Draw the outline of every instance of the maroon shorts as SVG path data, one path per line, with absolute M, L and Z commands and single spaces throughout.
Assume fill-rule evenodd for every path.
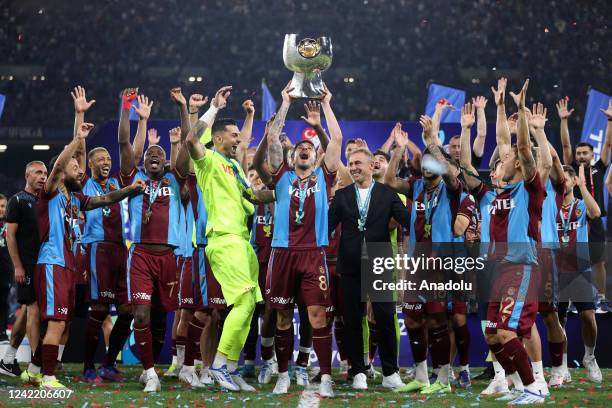
M 272 308 L 279 309 L 293 308 L 295 303 L 302 303 L 308 306 L 318 305 L 327 307 L 331 305 L 331 300 L 328 273 L 325 254 L 322 248 L 306 249 L 273 248 L 268 266 L 266 285 L 266 299 L 270 304 Z
M 49 320 L 61 320 L 68 321 L 72 319 L 75 305 L 75 272 L 57 265 L 45 264 L 37 264 L 35 269 L 34 280 L 37 299 L 40 312 L 40 317 L 42 321 Z
M 177 269 L 179 272 L 179 288 L 178 309 L 195 309 L 194 295 L 195 291 L 195 284 L 193 278 L 193 272 L 192 258 L 190 257 L 184 258 L 183 256 L 177 257 Z
M 160 306 L 167 311 L 176 310 L 178 301 L 178 274 L 175 256 L 170 248 L 160 251 L 155 251 L 136 244 L 130 248 L 127 266 L 127 288 L 129 305 L 147 305 Z
M 205 252 L 205 247 L 199 247 L 194 250 L 193 257 L 193 262 L 194 270 L 197 270 L 198 274 L 199 290 L 194 291 L 194 302 L 198 302 L 195 297 L 199 295 L 199 301 L 203 306 L 203 308 L 222 309 L 227 307 L 226 301 L 223 296 L 221 288 L 214 276 Z
M 88 259 L 86 250 L 85 246 L 77 245 L 77 248 L 75 252 L 75 263 L 76 267 L 75 278 L 75 284 L 80 284 L 87 285 L 90 272 L 88 266 Z
M 121 243 L 98 242 L 88 245 L 87 250 L 87 254 L 89 261 L 90 282 L 89 283 L 89 297 L 92 303 L 124 305 L 128 302 L 126 281 L 127 277 L 127 248 Z
M 344 301 L 342 292 L 341 283 L 341 278 L 340 274 L 336 270 L 337 262 L 328 262 L 328 269 L 331 282 L 330 284 L 331 288 L 331 294 L 333 309 L 332 311 L 334 316 L 343 316 L 344 311 L 343 304 Z
M 538 267 L 533 265 L 513 264 L 506 263 L 498 266 L 498 274 L 492 289 L 491 300 L 488 305 L 487 316 L 488 323 L 485 332 L 489 334 L 494 334 L 500 329 L 514 331 L 520 336 L 529 334 L 534 323 L 538 309 L 537 295 L 538 279 Z

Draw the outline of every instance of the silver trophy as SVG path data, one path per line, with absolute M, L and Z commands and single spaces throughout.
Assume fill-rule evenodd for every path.
M 291 97 L 298 98 L 321 99 L 324 93 L 324 87 L 321 72 L 325 71 L 331 65 L 332 59 L 332 43 L 330 37 L 320 37 L 317 39 L 307 38 L 297 41 L 297 34 L 286 34 L 284 44 L 283 55 L 284 63 L 289 70 L 294 71 L 294 75 L 291 84 L 293 90 L 290 94 Z

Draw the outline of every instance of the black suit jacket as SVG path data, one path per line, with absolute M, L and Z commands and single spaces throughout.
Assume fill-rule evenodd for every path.
M 383 184 L 377 182 L 372 190 L 366 222 L 366 230 L 361 232 L 358 228 L 359 214 L 354 183 L 337 191 L 329 209 L 329 231 L 333 231 L 341 222 L 342 228 L 337 267 L 337 271 L 342 274 L 359 274 L 361 267 L 362 243 L 365 236 L 366 243 L 389 243 L 385 256 L 391 256 L 389 223 L 393 217 L 401 226 L 408 226 L 410 217 L 409 212 L 395 191 Z M 369 253 L 370 257 L 374 255 L 381 256 L 382 254 Z M 375 248 L 387 247 L 386 244 Z

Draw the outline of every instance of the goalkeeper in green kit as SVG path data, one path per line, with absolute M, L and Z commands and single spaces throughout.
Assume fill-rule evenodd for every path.
M 240 132 L 235 122 L 230 119 L 215 120 L 217 112 L 226 106 L 232 87 L 226 86 L 218 90 L 208 110 L 190 130 L 185 143 L 192 159 L 198 184 L 203 193 L 208 216 L 206 231 L 208 242 L 205 251 L 215 278 L 219 283 L 228 307 L 233 306 L 225 321 L 217 352 L 210 373 L 221 387 L 234 391 L 256 391 L 253 387 L 246 383 L 241 377 L 238 370 L 238 360 L 248 334 L 256 303 L 263 300 L 258 283 L 258 263 L 256 255 L 249 241 L 250 237 L 247 227 L 247 219 L 254 211 L 253 203 L 274 202 L 273 191 L 253 192 L 239 163 L 235 159 L 240 140 Z M 199 136 L 210 126 L 214 148 L 207 149 L 199 142 Z

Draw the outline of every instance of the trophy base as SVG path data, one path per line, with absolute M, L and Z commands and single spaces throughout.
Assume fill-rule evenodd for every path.
M 322 99 L 324 95 L 324 86 L 321 74 L 317 73 L 309 77 L 302 73 L 295 73 L 292 79 L 291 84 L 292 90 L 289 95 L 295 99 Z

